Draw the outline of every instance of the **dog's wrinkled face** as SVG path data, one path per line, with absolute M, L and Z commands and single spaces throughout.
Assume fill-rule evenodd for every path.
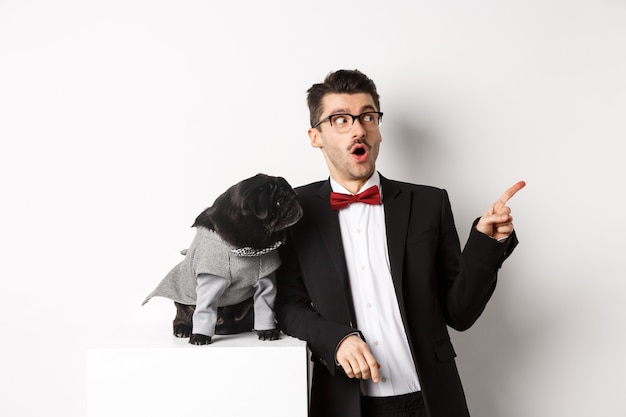
M 259 219 L 268 233 L 275 233 L 285 229 L 294 224 L 302 217 L 302 210 L 295 192 L 283 177 L 273 177 L 260 174 L 248 180 L 250 181 L 244 186 L 242 185 L 243 192 L 242 205 L 242 216 L 253 215 Z
M 285 229 L 294 224 L 301 218 L 303 213 L 296 193 L 284 178 L 258 174 L 232 186 L 216 199 L 213 205 L 199 215 L 193 226 L 203 226 L 215 231 L 225 240 L 236 247 L 251 247 L 259 249 L 266 247 L 284 238 Z

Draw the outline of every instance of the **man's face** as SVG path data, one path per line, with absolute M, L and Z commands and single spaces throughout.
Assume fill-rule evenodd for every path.
M 325 159 L 332 178 L 351 192 L 356 193 L 359 189 L 375 171 L 375 164 L 382 138 L 378 127 L 366 129 L 357 118 L 349 131 L 339 134 L 327 120 L 315 128 L 310 128 L 308 132 L 312 146 L 321 149 Z M 365 92 L 355 94 L 329 94 L 324 97 L 322 102 L 323 106 L 322 119 L 332 114 L 345 113 L 356 115 L 369 111 L 378 111 L 371 96 Z

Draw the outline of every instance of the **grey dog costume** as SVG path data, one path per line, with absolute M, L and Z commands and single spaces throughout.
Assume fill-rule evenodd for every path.
M 215 231 L 199 226 L 189 249 L 184 252 L 185 258 L 170 271 L 150 295 L 143 301 L 142 305 L 147 303 L 152 297 L 159 296 L 168 298 L 183 304 L 195 304 L 199 299 L 197 290 L 220 295 L 209 305 L 197 305 L 194 315 L 193 332 L 213 337 L 217 318 L 215 311 L 219 307 L 236 304 L 254 296 L 254 330 L 266 330 L 275 328 L 274 313 L 272 308 L 276 292 L 274 272 L 281 264 L 277 249 L 281 242 L 272 247 L 260 250 L 246 250 L 247 248 L 236 248 L 224 241 Z

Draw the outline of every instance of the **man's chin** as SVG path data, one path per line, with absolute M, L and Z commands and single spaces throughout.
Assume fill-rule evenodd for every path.
M 375 166 L 360 166 L 356 168 L 358 169 L 353 170 L 352 175 L 354 180 L 367 180 L 374 174 L 375 170 Z

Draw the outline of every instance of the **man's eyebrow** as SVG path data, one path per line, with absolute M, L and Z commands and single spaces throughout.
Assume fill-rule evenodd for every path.
M 331 115 L 336 114 L 348 114 L 348 111 L 344 108 L 336 108 L 332 110 L 327 113 Z
M 361 108 L 361 113 L 369 111 L 377 111 L 375 107 L 372 105 L 367 105 Z
M 329 112 L 328 114 L 332 115 L 337 114 L 349 114 L 351 113 L 344 108 L 336 108 Z M 377 111 L 376 109 L 373 105 L 369 104 L 364 106 L 360 109 L 359 113 L 362 113 L 372 111 Z

